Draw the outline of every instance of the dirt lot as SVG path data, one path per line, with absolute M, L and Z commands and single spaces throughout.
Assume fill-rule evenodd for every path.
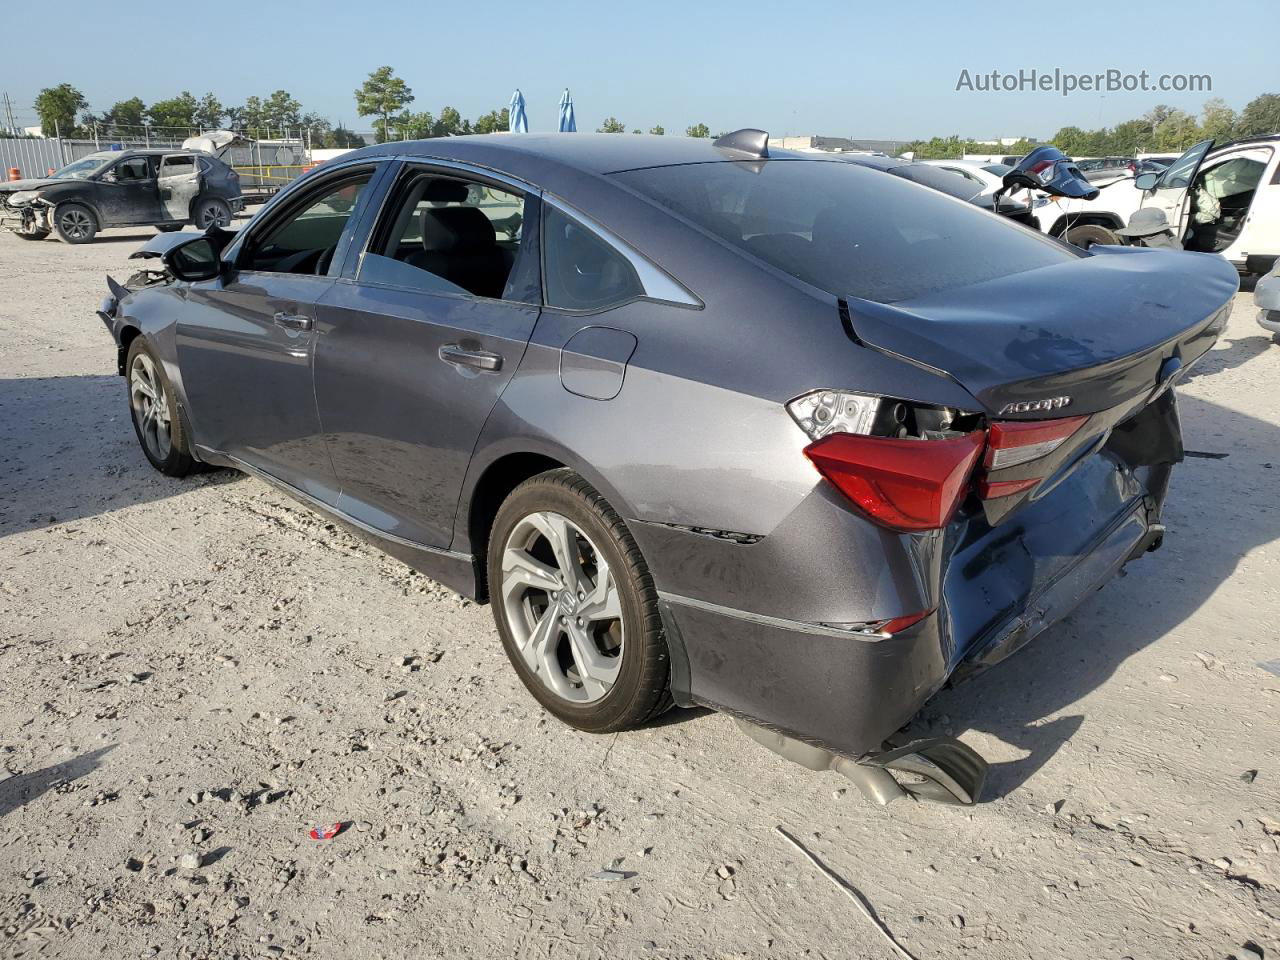
M 1240 295 L 1227 334 L 1182 390 L 1187 447 L 1198 452 L 1174 477 L 1167 544 L 1006 665 L 935 699 L 919 722 L 920 731 L 953 731 L 994 761 L 987 802 L 967 810 L 904 801 L 875 809 L 835 774 L 812 775 L 749 743 L 724 716 L 678 711 L 647 731 L 601 738 L 573 732 L 542 715 L 506 663 L 487 609 L 464 602 L 252 479 L 223 472 L 175 482 L 152 472 L 135 443 L 108 336 L 94 314 L 108 270 L 123 280 L 127 254 L 150 234 L 115 230 L 90 247 L 0 237 L 0 956 L 65 957 L 892 957 L 892 949 L 836 888 L 772 831 L 782 824 L 859 890 L 916 958 L 1204 958 L 1280 956 L 1280 484 L 1280 351 L 1254 323 L 1251 296 Z M 339 821 L 352 825 L 333 841 L 309 840 L 311 826 Z

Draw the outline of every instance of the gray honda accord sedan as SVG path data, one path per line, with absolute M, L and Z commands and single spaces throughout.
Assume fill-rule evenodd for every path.
M 880 803 L 906 792 L 950 802 L 973 802 L 982 786 L 983 761 L 954 740 L 903 741 L 897 732 L 943 684 L 1006 658 L 1164 537 L 1161 510 L 1182 445 L 1173 384 L 1217 339 L 1238 280 L 1217 256 L 1110 247 L 1083 252 L 940 193 L 866 166 L 769 149 L 765 135 L 746 131 L 715 140 L 577 134 L 461 137 L 367 147 L 321 166 L 282 191 L 240 231 L 158 236 L 166 280 L 134 291 L 115 283 L 100 313 L 115 338 L 136 433 L 151 464 L 174 477 L 206 464 L 245 470 L 341 521 L 389 553 L 469 597 L 491 603 L 500 639 L 524 686 L 556 718 L 588 732 L 626 730 L 678 703 L 731 713 L 754 739 L 813 769 L 837 769 Z

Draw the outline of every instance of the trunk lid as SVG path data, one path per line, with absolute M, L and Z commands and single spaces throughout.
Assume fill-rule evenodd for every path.
M 1172 369 L 1166 362 L 1175 357 L 1183 369 L 1211 347 L 1225 321 L 1225 309 L 1238 287 L 1238 273 L 1227 261 L 1213 255 L 1104 246 L 1088 257 L 891 304 L 854 299 L 848 301 L 853 331 L 865 344 L 946 373 L 968 390 L 991 416 L 1010 419 L 1033 419 L 1095 413 L 1116 408 L 1153 391 Z M 1051 405 L 1025 409 L 1044 400 Z

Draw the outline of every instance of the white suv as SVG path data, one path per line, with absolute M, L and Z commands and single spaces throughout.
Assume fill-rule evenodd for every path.
M 1267 273 L 1280 255 L 1280 135 L 1249 137 L 1214 149 L 1213 139 L 1196 144 L 1161 173 L 1149 173 L 1103 186 L 1096 200 L 1087 201 L 1042 197 L 1033 211 L 1044 231 L 1085 248 L 1095 243 L 1121 243 L 1113 231 L 1126 224 L 1133 213 L 1144 206 L 1162 209 L 1187 250 L 1222 254 L 1243 274 L 1261 275 Z

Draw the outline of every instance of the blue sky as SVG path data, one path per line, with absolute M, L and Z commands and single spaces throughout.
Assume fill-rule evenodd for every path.
M 381 0 L 298 0 L 288 6 L 235 0 L 132 6 L 126 18 L 109 13 L 115 5 L 74 0 L 30 17 L 44 40 L 25 43 L 12 31 L 0 67 L 0 90 L 11 94 L 22 123 L 35 123 L 31 104 L 39 88 L 66 81 L 82 89 L 95 110 L 136 94 L 149 103 L 187 89 L 198 96 L 210 89 L 227 105 L 284 87 L 310 109 L 358 130 L 371 129 L 371 119 L 356 116 L 352 92 L 376 66 L 390 64 L 418 97 L 411 109 L 438 112 L 447 103 L 470 118 L 506 103 L 516 85 L 526 94 L 531 130 L 553 129 L 561 89 L 572 88 L 580 130 L 594 129 L 609 114 L 643 130 L 660 122 L 670 134 L 702 121 L 715 130 L 758 125 L 773 133 L 896 138 L 937 135 L 1045 137 L 1067 123 L 1089 128 L 1130 119 L 1160 101 L 1196 112 L 1208 96 L 1220 96 L 1237 109 L 1260 92 L 1280 92 L 1274 39 L 1280 31 L 1280 5 L 1274 0 L 1234 0 L 1229 4 L 1150 2 L 1017 4 L 1026 17 L 999 17 L 1000 4 L 914 1 L 893 3 L 654 0 L 631 4 L 588 2 L 388 3 Z M 1082 73 L 1106 70 L 1212 74 L 1213 93 L 956 93 L 959 74 L 1034 68 Z M 1054 19 L 1063 10 L 1081 11 L 1074 26 Z M 206 60 L 223 43 L 227 53 Z

